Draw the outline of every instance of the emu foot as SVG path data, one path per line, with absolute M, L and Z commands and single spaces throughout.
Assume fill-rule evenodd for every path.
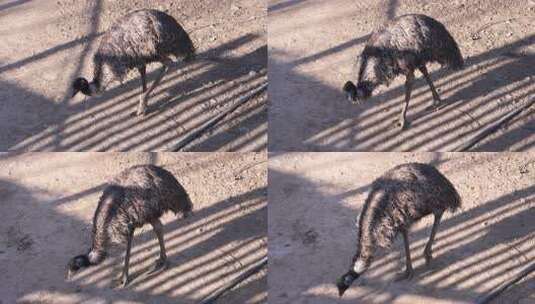
M 146 108 L 138 108 L 136 112 L 135 111 L 135 116 L 145 116 L 146 114 Z
M 154 273 L 160 270 L 166 269 L 169 265 L 169 264 L 167 260 L 168 259 L 164 259 L 160 258 L 161 259 L 158 259 L 152 268 L 149 273 Z
M 147 101 L 144 96 L 140 97 L 140 98 L 136 113 L 137 116 L 145 116 L 145 115 L 147 111 Z
M 399 120 L 395 120 L 395 125 L 401 130 L 405 130 L 410 126 L 410 122 L 406 120 L 401 120 L 401 119 Z
M 443 105 L 440 101 L 436 101 L 434 102 L 425 108 L 425 111 L 428 112 L 435 112 L 439 110 L 443 107 Z
M 410 280 L 413 278 L 414 274 L 414 272 L 412 268 L 407 268 L 404 272 L 400 273 L 399 273 L 395 276 L 394 281 L 398 282 L 396 281 Z
M 122 275 L 119 279 L 117 284 L 117 288 L 124 288 L 129 284 L 130 280 L 128 275 Z

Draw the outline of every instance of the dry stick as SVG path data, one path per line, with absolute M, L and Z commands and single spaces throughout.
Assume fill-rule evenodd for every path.
M 477 30 L 471 34 L 471 38 L 474 40 L 478 40 L 481 39 L 480 32 L 488 28 L 501 23 L 514 21 L 526 18 L 524 17 L 513 17 L 515 18 L 511 18 L 503 20 L 487 23 L 482 26 Z M 527 17 L 526 19 L 530 20 L 530 21 L 534 19 L 534 18 Z
M 269 258 L 265 257 L 254 265 L 231 281 L 227 284 L 212 293 L 202 301 L 198 304 L 210 304 L 215 303 L 216 300 L 225 293 L 254 274 L 260 271 L 263 267 L 267 266 L 268 260 Z
M 532 263 L 532 264 L 508 282 L 504 284 L 494 291 L 487 295 L 477 300 L 476 304 L 484 304 L 488 303 L 494 299 L 508 288 L 516 283 L 528 275 L 532 272 L 535 271 L 535 263 Z
M 220 121 L 227 115 L 232 112 L 251 99 L 262 92 L 267 89 L 267 82 L 257 88 L 251 91 L 247 94 L 241 97 L 235 105 L 223 111 L 219 114 L 205 123 L 198 129 L 187 135 L 170 149 L 171 151 L 176 152 L 182 149 L 194 140 L 201 136 L 207 130 L 215 125 Z
M 532 106 L 535 102 L 535 96 L 532 96 L 530 101 L 529 101 L 523 106 L 510 112 L 497 121 L 491 124 L 487 127 L 482 130 L 473 137 L 467 142 L 457 147 L 454 151 L 458 152 L 462 152 L 467 151 L 476 144 L 486 137 L 500 128 L 504 124 L 525 110 Z
M 257 162 L 246 166 L 241 169 L 236 173 L 234 174 L 235 178 L 245 171 L 254 167 L 260 164 L 268 162 L 266 161 L 268 160 L 263 160 L 258 162 Z

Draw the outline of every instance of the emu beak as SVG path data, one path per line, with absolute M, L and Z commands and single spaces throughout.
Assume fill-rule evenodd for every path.
M 77 95 L 77 94 L 79 91 L 80 90 L 73 89 L 71 98 L 72 98 Z
M 351 269 L 337 280 L 336 285 L 338 289 L 339 297 L 342 297 L 346 290 L 350 287 L 353 282 L 353 281 L 357 279 L 359 275 L 353 271 Z
M 349 287 L 349 286 L 344 283 L 344 278 L 342 277 L 338 279 L 336 285 L 338 289 L 339 298 L 340 297 L 342 297 L 345 292 Z

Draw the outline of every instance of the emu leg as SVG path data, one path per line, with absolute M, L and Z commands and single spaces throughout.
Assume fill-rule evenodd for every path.
M 402 130 L 405 129 L 408 125 L 408 124 L 406 120 L 406 114 L 408 107 L 412 89 L 412 83 L 414 79 L 414 74 L 415 73 L 411 72 L 410 73 L 406 75 L 405 90 L 405 103 L 402 110 L 401 114 L 399 118 L 398 127 L 399 125 Z
M 138 68 L 139 73 L 140 73 L 142 84 L 142 95 L 146 92 L 147 88 L 146 83 L 146 66 L 145 66 Z
M 151 224 L 156 235 L 159 243 L 160 249 L 160 257 L 157 261 L 152 271 L 155 271 L 164 267 L 167 266 L 167 258 L 163 235 L 163 226 L 160 220 L 158 219 L 152 221 Z
M 129 282 L 129 278 L 128 274 L 129 270 L 129 263 L 131 248 L 132 240 L 134 231 L 133 227 L 130 226 L 128 230 L 127 240 L 126 249 L 125 255 L 123 273 L 122 271 L 121 285 L 122 287 L 126 287 Z
M 441 100 L 433 84 L 431 79 L 425 66 L 423 66 L 419 68 L 420 71 L 423 75 L 425 79 L 431 90 L 433 96 L 433 100 L 432 104 L 428 107 L 430 109 L 435 108 L 439 106 L 441 102 Z
M 140 115 L 144 115 L 146 111 L 148 97 L 152 92 L 158 85 L 168 70 L 169 69 L 168 64 L 167 62 L 162 62 L 162 68 L 161 68 L 159 73 L 154 81 L 148 90 L 143 93 L 140 99 L 140 100 L 136 114 L 139 116 Z
M 434 241 L 435 236 L 443 213 L 439 213 L 434 215 L 434 221 L 429 239 L 425 247 L 424 252 L 424 256 L 426 261 L 426 265 L 429 265 L 432 259 L 432 245 Z
M 397 275 L 396 280 L 397 281 L 404 280 L 408 280 L 412 279 L 413 275 L 413 271 L 410 253 L 410 249 L 408 237 L 408 233 L 406 229 L 403 229 L 402 232 L 404 243 L 405 254 L 406 260 L 406 268 L 405 272 Z

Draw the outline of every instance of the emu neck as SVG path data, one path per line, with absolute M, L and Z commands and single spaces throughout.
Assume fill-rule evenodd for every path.
M 96 58 L 94 62 L 93 78 L 92 82 L 89 85 L 87 89 L 87 94 L 84 91 L 83 93 L 89 96 L 101 93 L 102 89 L 103 73 L 103 65 L 101 60 L 100 59 L 96 60 Z
M 99 81 L 93 80 L 89 85 L 86 91 L 87 92 L 82 91 L 83 94 L 90 96 L 100 93 L 100 86 Z
M 388 84 L 389 80 L 392 76 L 388 66 L 385 65 L 384 58 L 382 58 L 383 54 L 379 52 L 377 48 L 371 46 L 367 46 L 363 52 L 360 59 L 360 64 L 358 76 L 358 82 L 357 86 L 364 84 L 366 84 L 366 88 L 371 92 L 378 86 L 382 84 Z

